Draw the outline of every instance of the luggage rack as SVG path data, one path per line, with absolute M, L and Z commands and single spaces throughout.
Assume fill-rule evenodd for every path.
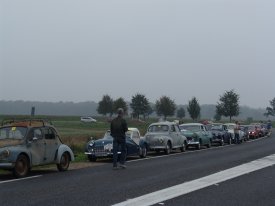
M 51 121 L 47 119 L 6 119 L 2 120 L 2 122 L 1 126 L 9 125 L 14 126 L 38 126 L 53 125 Z

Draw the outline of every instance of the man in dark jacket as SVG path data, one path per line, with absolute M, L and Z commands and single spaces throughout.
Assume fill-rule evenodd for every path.
M 110 131 L 111 129 L 111 135 L 113 138 L 113 169 L 117 169 L 118 167 L 117 163 L 118 159 L 118 149 L 120 148 L 121 153 L 120 158 L 120 163 L 119 167 L 126 169 L 125 163 L 126 157 L 126 137 L 125 133 L 128 131 L 128 127 L 125 119 L 123 119 L 124 111 L 122 108 L 119 108 L 117 112 L 117 117 L 112 120 L 111 122 L 111 126 Z

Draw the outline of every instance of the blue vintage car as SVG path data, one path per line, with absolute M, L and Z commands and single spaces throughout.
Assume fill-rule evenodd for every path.
M 70 162 L 74 160 L 74 155 L 71 149 L 67 145 L 63 144 L 57 131 L 51 123 L 47 121 L 43 120 L 33 119 L 28 120 L 20 120 L 4 121 L 0 129 L 0 169 L 12 170 L 15 177 L 25 177 L 33 166 L 51 164 L 55 163 L 59 171 L 64 171 L 68 169 Z
M 222 146 L 225 144 L 223 143 L 231 144 L 232 142 L 232 136 L 228 131 L 226 126 L 221 124 L 216 124 L 212 126 L 210 130 L 212 133 L 212 143 L 216 143 Z
M 96 140 L 90 140 L 86 145 L 85 153 L 90 161 L 95 161 L 100 158 L 112 158 L 113 156 L 113 138 L 110 134 L 110 133 L 109 129 L 105 134 L 103 138 Z M 128 130 L 126 133 L 126 156 L 139 156 L 143 158 L 146 157 L 147 153 L 147 149 L 144 143 L 144 140 L 141 138 L 139 130 L 136 128 L 128 128 Z M 118 154 L 122 153 L 119 150 Z

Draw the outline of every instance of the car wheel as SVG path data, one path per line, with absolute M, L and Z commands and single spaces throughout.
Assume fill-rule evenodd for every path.
M 97 158 L 94 156 L 88 155 L 88 158 L 90 162 L 96 162 Z
M 18 178 L 21 178 L 27 176 L 28 173 L 30 169 L 30 166 L 28 158 L 24 155 L 20 154 L 22 155 L 19 155 L 16 161 L 15 166 L 13 169 L 13 175 Z
M 196 145 L 196 149 L 199 150 L 201 149 L 201 139 L 200 142 Z
M 147 148 L 145 147 L 143 147 L 140 149 L 141 151 L 140 157 L 142 158 L 146 158 L 147 154 Z
M 68 153 L 66 152 L 64 152 L 61 157 L 60 162 L 61 163 L 57 164 L 57 167 L 59 171 L 64 171 L 68 170 L 68 168 L 70 164 L 70 157 Z
M 185 152 L 186 150 L 186 145 L 187 145 L 184 141 L 184 143 L 180 149 L 181 152 Z
M 212 139 L 210 139 L 208 145 L 207 143 L 207 148 L 210 148 L 212 145 Z
M 222 137 L 220 144 L 220 146 L 224 146 L 224 139 Z
M 230 135 L 228 142 L 229 145 L 233 144 L 232 143 L 232 139 Z
M 165 154 L 168 155 L 171 153 L 171 144 L 172 143 L 168 142 L 167 143 L 165 151 Z

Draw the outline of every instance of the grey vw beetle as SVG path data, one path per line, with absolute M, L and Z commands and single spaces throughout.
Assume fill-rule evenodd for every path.
M 55 163 L 59 171 L 64 171 L 68 169 L 70 162 L 74 160 L 74 155 L 71 149 L 66 145 L 62 143 L 56 129 L 53 126 L 50 122 L 43 120 L 38 119 L 34 120 L 22 120 L 14 121 L 16 120 L 2 122 L 2 126 L 0 128 L 0 169 L 12 170 L 14 176 L 19 178 L 27 176 L 29 171 L 33 166 L 50 164 Z
M 176 149 L 180 149 L 182 152 L 186 150 L 187 141 L 186 137 L 181 134 L 179 127 L 176 123 L 167 121 L 165 122 L 160 122 L 151 124 L 148 128 L 146 133 L 144 137 L 144 140 L 146 144 L 148 150 L 153 150 L 158 152 L 162 150 L 165 151 L 166 154 L 170 154 L 171 150 Z

